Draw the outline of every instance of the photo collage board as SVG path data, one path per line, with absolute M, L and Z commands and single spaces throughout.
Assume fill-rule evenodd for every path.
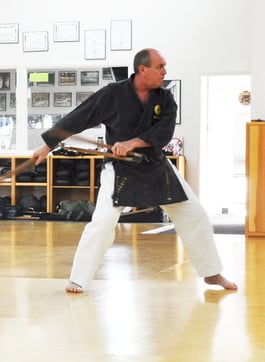
M 104 68 L 86 69 L 70 70 L 72 69 L 60 70 L 28 70 L 28 77 L 29 101 L 28 108 L 28 128 L 48 128 L 53 125 L 61 118 L 82 103 L 99 89 L 111 82 L 115 82 L 124 79 L 128 78 L 128 67 L 106 67 Z

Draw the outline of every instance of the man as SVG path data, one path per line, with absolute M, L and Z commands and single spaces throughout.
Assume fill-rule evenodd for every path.
M 115 229 L 121 213 L 125 206 L 135 206 L 142 207 L 160 205 L 172 221 L 199 275 L 209 284 L 216 284 L 230 290 L 236 290 L 237 286 L 225 278 L 220 274 L 222 266 L 213 238 L 213 232 L 207 216 L 194 193 L 172 164 L 163 156 L 162 149 L 171 139 L 174 131 L 177 107 L 173 97 L 169 90 L 161 88 L 166 72 L 166 62 L 160 53 L 154 49 L 143 49 L 136 54 L 134 60 L 134 72 L 128 80 L 110 84 L 98 91 L 57 123 L 56 128 L 52 128 L 46 132 L 42 136 L 46 144 L 35 151 L 33 155 L 37 164 L 63 139 L 58 131 L 62 130 L 74 134 L 102 123 L 106 128 L 106 142 L 112 145 L 112 152 L 114 156 L 125 156 L 131 151 L 145 154 L 145 159 L 140 163 L 127 162 L 113 159 L 106 159 L 101 173 L 101 184 L 94 213 L 91 221 L 84 228 L 74 259 L 69 283 L 66 288 L 66 292 L 81 293 L 89 288 L 89 284 L 102 260 L 106 249 L 113 244 L 115 237 Z

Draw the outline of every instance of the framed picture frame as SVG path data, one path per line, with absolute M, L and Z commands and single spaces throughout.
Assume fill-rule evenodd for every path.
M 80 105 L 82 103 L 93 94 L 95 93 L 93 92 L 77 92 L 76 95 L 76 106 Z
M 98 59 L 105 59 L 106 57 L 106 30 L 104 29 L 98 29 L 94 30 L 85 30 L 85 59 L 89 59 L 93 60 Z
M 164 80 L 163 84 L 163 88 L 170 89 L 170 90 L 173 95 L 175 100 L 178 107 L 176 119 L 176 124 L 181 124 L 181 80 Z
M 16 108 L 16 93 L 10 93 L 10 108 Z
M 55 72 L 53 71 L 48 71 L 42 70 L 44 71 L 35 72 L 37 71 L 29 71 L 28 74 L 28 87 L 31 87 L 35 85 L 40 86 L 54 86 L 55 84 Z
M 77 72 L 75 71 L 59 71 L 58 76 L 58 84 L 62 86 L 72 86 L 77 84 Z
M 6 93 L 0 93 L 0 111 L 6 111 Z
M 105 80 L 113 80 L 112 68 L 110 67 L 103 67 L 102 72 L 102 79 Z
M 31 103 L 32 107 L 49 107 L 50 99 L 50 93 L 46 92 L 41 92 L 43 93 L 32 93 L 31 98 Z
M 54 107 L 71 107 L 72 105 L 72 93 L 70 92 L 55 92 L 54 95 Z
M 39 87 L 40 86 L 46 87 L 44 86 L 54 86 L 55 84 L 55 72 L 51 71 L 47 71 L 43 73 L 48 73 L 46 79 L 47 80 L 44 80 L 36 81 L 36 85 Z
M 56 42 L 77 42 L 81 39 L 79 39 L 80 35 L 79 36 L 80 30 L 80 23 L 78 22 L 55 22 L 53 28 L 53 41 Z
M 132 20 L 111 20 L 110 25 L 110 48 L 112 51 L 127 50 L 131 50 L 132 48 Z
M 39 32 L 24 32 L 23 35 L 23 51 L 26 52 L 35 52 L 48 51 L 48 32 L 46 31 L 41 31 Z
M 5 24 L 0 24 L 0 44 L 7 44 L 18 43 L 19 41 L 19 24 L 15 23 L 3 23 Z
M 41 129 L 42 125 L 42 115 L 40 114 L 29 114 L 28 117 L 28 129 Z
M 3 90 L 10 90 L 10 72 L 0 72 L 0 91 Z
M 10 125 L 13 125 L 13 129 L 16 128 L 16 115 L 12 114 L 4 114 L 6 115 L 2 116 L 3 117 L 7 120 Z M 1 115 L 0 118 L 1 119 Z
M 81 71 L 81 84 L 82 86 L 93 85 L 99 85 L 99 71 Z

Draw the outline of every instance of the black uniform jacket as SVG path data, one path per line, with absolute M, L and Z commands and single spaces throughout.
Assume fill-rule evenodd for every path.
M 113 200 L 115 206 L 129 206 L 148 207 L 184 201 L 187 197 L 177 177 L 163 154 L 162 149 L 171 139 L 174 131 L 177 107 L 170 90 L 159 88 L 151 90 L 147 104 L 143 105 L 140 101 L 133 87 L 134 74 L 127 80 L 110 84 L 104 87 L 91 96 L 57 123 L 55 127 L 75 134 L 104 123 L 106 130 L 106 143 L 111 144 L 128 140 L 137 137 L 149 143 L 152 147 L 134 150 L 138 152 L 147 154 L 147 159 L 138 164 L 124 161 L 113 161 L 115 172 L 115 188 Z M 53 136 L 52 128 L 41 135 L 47 145 L 53 148 L 62 140 Z M 105 162 L 111 161 L 106 158 Z

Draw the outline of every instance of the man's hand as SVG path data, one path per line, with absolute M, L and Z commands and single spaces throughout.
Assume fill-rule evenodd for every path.
M 46 157 L 50 151 L 51 149 L 46 145 L 44 145 L 35 150 L 32 156 L 32 159 L 35 159 L 35 165 L 37 165 L 41 163 Z
M 126 156 L 128 152 L 133 150 L 133 146 L 132 148 L 130 141 L 126 141 L 124 142 L 116 142 L 113 146 L 111 150 L 115 156 Z
M 134 138 L 132 139 L 127 141 L 121 142 L 116 142 L 111 149 L 114 155 L 121 156 L 126 156 L 128 152 L 132 151 L 137 148 L 151 147 L 149 146 L 152 146 L 148 143 L 139 138 Z

